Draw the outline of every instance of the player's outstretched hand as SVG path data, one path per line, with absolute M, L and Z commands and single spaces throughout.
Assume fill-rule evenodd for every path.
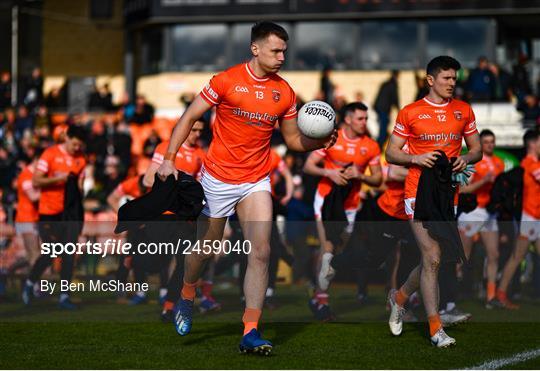
M 467 162 L 462 156 L 458 156 L 460 157 L 457 157 L 453 164 L 453 168 L 452 171 L 456 173 L 461 172 L 466 168 L 468 163 Z
M 333 146 L 336 142 L 338 137 L 338 133 L 337 129 L 334 129 L 331 136 L 329 138 L 325 143 L 325 149 L 328 149 Z
M 178 180 L 178 172 L 174 165 L 172 161 L 168 160 L 164 160 L 162 164 L 160 166 L 157 171 L 158 176 L 163 182 L 169 175 L 173 174 L 176 180 L 177 178 Z
M 419 155 L 414 155 L 412 158 L 412 163 L 419 166 L 429 168 L 433 167 L 438 157 L 438 152 L 432 151 L 434 152 L 423 153 L 425 154 Z

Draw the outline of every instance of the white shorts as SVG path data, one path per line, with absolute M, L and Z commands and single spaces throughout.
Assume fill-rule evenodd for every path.
M 216 218 L 227 217 L 234 214 L 237 204 L 249 195 L 256 192 L 263 191 L 271 193 L 270 177 L 268 176 L 255 183 L 229 184 L 216 179 L 203 169 L 202 174 L 201 183 L 205 194 L 206 202 L 201 213 L 209 217 Z
M 533 217 L 524 211 L 523 210 L 520 226 L 520 235 L 528 238 L 529 241 L 536 241 L 540 236 L 540 220 Z
M 315 218 L 317 220 L 322 220 L 322 209 L 324 202 L 324 198 L 316 191 L 313 205 Z M 345 230 L 348 234 L 352 233 L 357 212 L 357 209 L 349 209 L 344 211 L 347 218 L 348 224 Z
M 32 222 L 16 222 L 15 225 L 16 234 L 20 235 L 25 233 L 38 234 L 37 226 L 36 223 Z
M 477 207 L 472 211 L 468 213 L 461 213 L 458 219 L 458 227 L 467 237 L 471 237 L 480 232 L 497 232 L 498 228 L 496 216 L 492 214 L 489 214 L 485 208 Z
M 409 219 L 413 219 L 414 217 L 415 202 L 415 198 L 408 198 L 404 200 L 405 208 L 405 212 Z

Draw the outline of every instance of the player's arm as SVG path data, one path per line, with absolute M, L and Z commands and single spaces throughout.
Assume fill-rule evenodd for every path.
M 419 155 L 412 155 L 403 151 L 402 149 L 406 142 L 407 138 L 392 134 L 386 149 L 385 155 L 388 163 L 396 165 L 407 166 L 415 165 L 429 168 L 433 167 L 437 158 L 437 152 L 434 151 Z
M 370 173 L 370 175 L 368 175 L 360 173 L 358 179 L 362 181 L 364 183 L 372 187 L 377 187 L 381 185 L 382 183 L 383 178 L 382 173 L 382 169 L 380 164 L 376 164 L 374 165 L 369 165 Z
M 476 133 L 469 135 L 464 136 L 465 142 L 469 151 L 466 154 L 459 156 L 454 163 L 452 171 L 456 172 L 460 172 L 464 170 L 468 164 L 473 164 L 481 160 L 482 158 L 481 144 L 479 135 L 476 131 Z
M 459 188 L 459 192 L 462 193 L 474 193 L 486 184 L 494 182 L 494 177 L 493 173 L 490 172 L 480 179 L 478 179 L 466 185 L 460 186 Z
M 342 185 L 346 185 L 348 180 L 344 173 L 341 169 L 326 169 L 318 165 L 323 161 L 323 156 L 316 152 L 312 152 L 308 157 L 304 165 L 303 170 L 306 174 L 322 177 L 327 177 L 332 180 L 335 184 Z
M 285 205 L 289 202 L 292 197 L 294 188 L 293 178 L 292 174 L 286 164 L 279 169 L 280 174 L 284 177 L 285 183 L 285 194 L 281 200 L 280 201 L 281 205 Z
M 78 177 L 77 183 L 78 185 L 79 190 L 83 193 L 84 193 L 84 186 L 85 174 L 84 169 L 83 169 Z
M 68 173 L 63 173 L 53 176 L 49 177 L 46 173 L 40 170 L 36 170 L 33 176 L 32 181 L 32 185 L 38 188 L 42 188 L 60 184 L 65 183 L 69 175 Z
M 124 193 L 120 190 L 120 186 L 119 185 L 107 198 L 107 202 L 113 211 L 118 212 L 120 200 Z
M 194 124 L 207 110 L 211 108 L 211 105 L 204 100 L 199 94 L 182 115 L 175 126 L 171 135 L 170 142 L 163 162 L 157 170 L 158 175 L 163 179 L 172 174 L 176 176 L 178 172 L 174 165 L 174 160 L 179 149 L 188 136 Z
M 143 180 L 143 185 L 148 188 L 150 188 L 154 185 L 155 175 L 159 168 L 160 168 L 160 164 L 155 163 L 157 162 L 152 161 L 150 165 L 147 169 L 144 175 Z
M 36 202 L 39 200 L 40 194 L 40 190 L 33 187 L 31 179 L 29 182 L 28 180 L 22 183 L 23 190 L 26 195 L 30 200 L 32 202 Z
M 408 174 L 408 170 L 407 168 L 403 166 L 393 165 L 391 164 L 388 169 L 387 180 L 387 181 L 404 182 Z
M 335 130 L 329 137 L 320 139 L 313 139 L 302 135 L 298 128 L 296 117 L 291 119 L 283 120 L 281 124 L 281 132 L 287 146 L 291 150 L 299 152 L 307 152 L 322 148 L 329 148 L 334 144 L 337 139 L 337 130 Z

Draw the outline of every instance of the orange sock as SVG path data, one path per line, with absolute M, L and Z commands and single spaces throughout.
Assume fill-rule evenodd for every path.
M 496 289 L 496 296 L 499 301 L 504 302 L 507 300 L 507 295 L 505 291 L 503 290 L 498 289 L 497 291 Z
M 487 282 L 487 301 L 489 301 L 495 298 L 496 294 L 496 283 L 494 282 Z
M 183 287 L 181 293 L 181 295 L 182 299 L 187 300 L 194 301 L 195 295 L 196 295 L 196 291 L 197 283 L 188 283 L 184 281 L 183 283 Z
M 244 336 L 248 333 L 253 329 L 257 329 L 258 327 L 258 322 L 261 316 L 262 312 L 260 309 L 248 308 L 246 308 L 243 316 L 244 330 Z
M 437 315 L 428 316 L 429 327 L 430 331 L 430 336 L 434 336 L 439 329 L 442 328 L 442 325 L 439 314 L 435 314 Z
M 165 302 L 163 306 L 163 310 L 167 311 L 172 310 L 173 310 L 174 306 L 174 302 L 170 301 L 165 301 Z
M 409 296 L 405 294 L 402 288 L 400 288 L 397 292 L 395 298 L 396 303 L 400 306 L 403 307 L 407 301 L 409 297 Z

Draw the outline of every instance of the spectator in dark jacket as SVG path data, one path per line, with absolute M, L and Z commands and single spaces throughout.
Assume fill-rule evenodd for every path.
M 31 110 L 43 101 L 43 80 L 42 73 L 40 68 L 34 68 L 31 75 L 27 80 L 25 84 L 25 89 L 23 99 L 25 105 Z
M 0 110 L 2 110 L 11 105 L 11 77 L 9 72 L 2 72 L 1 76 L 0 77 Z
M 523 124 L 524 126 L 533 128 L 540 123 L 540 106 L 537 97 L 533 95 L 527 95 L 521 103 L 518 103 L 517 109 L 523 114 Z
M 17 114 L 17 117 L 15 121 L 15 137 L 17 141 L 21 140 L 22 136 L 23 136 L 25 131 L 31 131 L 34 125 L 33 118 L 29 114 L 27 107 L 23 106 L 19 106 Z
M 135 113 L 131 118 L 130 123 L 133 123 L 141 125 L 144 124 L 149 123 L 152 121 L 154 114 L 154 107 L 146 101 L 146 98 L 142 95 L 138 95 L 136 99 L 135 109 Z
M 492 100 L 493 92 L 494 91 L 495 77 L 489 67 L 488 59 L 483 56 L 478 59 L 477 67 L 470 72 L 467 84 L 467 90 L 470 101 L 475 102 L 488 102 Z
M 382 148 L 382 146 L 386 140 L 389 120 L 392 107 L 399 109 L 398 86 L 398 81 L 399 71 L 393 69 L 390 79 L 384 82 L 379 89 L 374 105 L 374 108 L 378 116 L 379 125 L 380 129 L 379 134 L 378 141 Z

